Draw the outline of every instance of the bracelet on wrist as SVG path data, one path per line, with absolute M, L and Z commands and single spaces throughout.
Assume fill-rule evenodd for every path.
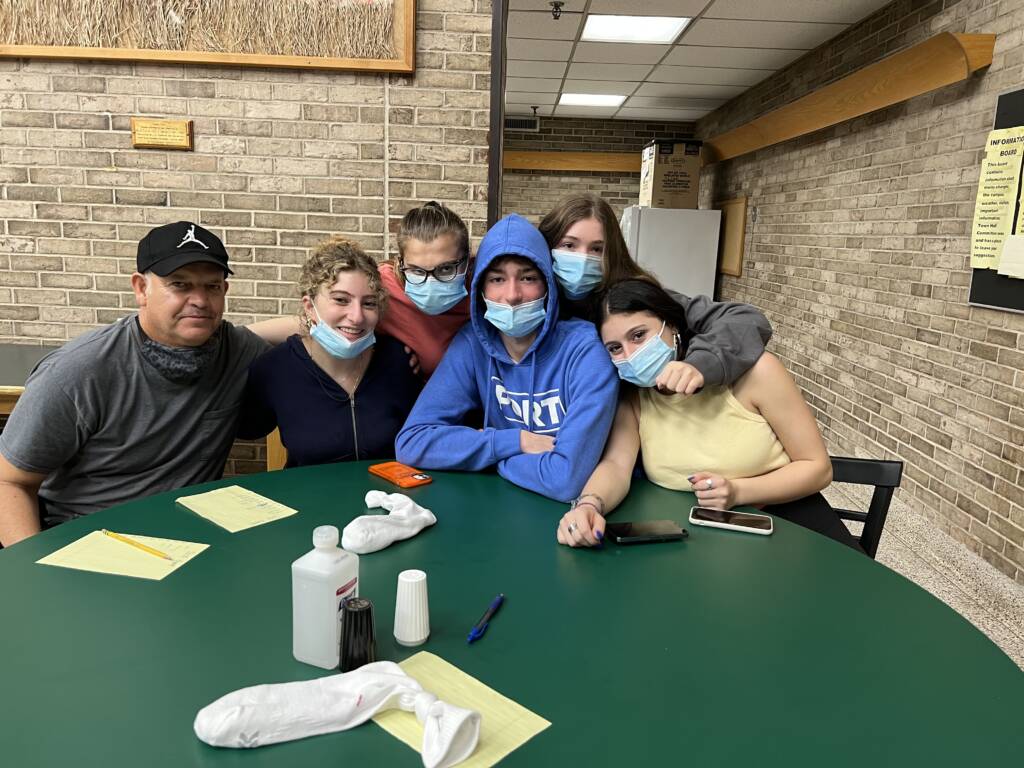
M 572 500 L 571 505 L 571 510 L 582 504 L 588 504 L 593 507 L 597 511 L 599 515 L 604 516 L 604 502 L 600 495 L 593 493 L 585 493 Z M 594 501 L 584 501 L 591 498 Z

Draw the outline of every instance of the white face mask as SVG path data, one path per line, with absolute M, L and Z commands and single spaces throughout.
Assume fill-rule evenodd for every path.
M 546 295 L 538 299 L 513 306 L 484 299 L 486 305 L 485 318 L 501 332 L 515 338 L 520 338 L 529 334 L 542 324 L 546 315 Z
M 411 283 L 407 278 L 404 289 L 406 294 L 420 310 L 429 315 L 436 315 L 444 313 L 456 305 L 468 295 L 465 284 L 465 273 L 458 273 L 453 281 L 440 281 L 432 276 L 426 278 L 425 282 L 418 284 Z
M 637 386 L 646 388 L 653 387 L 658 376 L 668 363 L 675 359 L 675 352 L 674 348 L 665 343 L 661 336 L 667 323 L 664 322 L 657 335 L 653 336 L 637 348 L 625 359 L 613 362 L 621 379 Z
M 314 302 L 313 307 L 318 322 L 310 329 L 310 336 L 327 352 L 334 357 L 342 359 L 350 359 L 356 357 L 375 343 L 375 334 L 370 331 L 355 341 L 349 341 L 346 337 L 322 321 Z
M 594 290 L 600 283 L 603 277 L 602 259 L 593 257 L 567 250 L 553 249 L 552 253 L 553 261 L 553 270 L 560 285 L 570 299 L 577 300 L 584 298 Z

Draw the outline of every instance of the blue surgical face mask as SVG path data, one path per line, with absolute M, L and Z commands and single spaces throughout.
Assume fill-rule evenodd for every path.
M 527 335 L 540 326 L 546 316 L 546 295 L 536 300 L 513 306 L 484 299 L 487 307 L 485 318 L 501 332 L 514 338 L 519 338 Z
M 465 274 L 459 274 L 452 280 L 447 282 L 438 280 L 430 275 L 422 284 L 413 284 L 406 279 L 404 289 L 406 294 L 420 310 L 429 315 L 437 315 L 447 311 L 456 305 L 468 295 L 465 285 Z
M 664 322 L 661 331 L 638 347 L 630 356 L 623 360 L 613 361 L 620 378 L 639 387 L 649 388 L 654 386 L 656 378 L 668 363 L 673 361 L 675 357 L 675 349 L 664 342 L 661 336 L 666 324 Z
M 558 281 L 569 298 L 575 300 L 581 299 L 588 295 L 601 282 L 603 275 L 601 258 L 591 258 L 572 251 L 562 250 L 552 250 L 553 270 Z
M 355 341 L 350 341 L 335 329 L 323 322 L 314 303 L 313 308 L 318 322 L 310 329 L 310 336 L 327 352 L 333 357 L 343 359 L 350 359 L 356 357 L 376 342 L 373 330 Z

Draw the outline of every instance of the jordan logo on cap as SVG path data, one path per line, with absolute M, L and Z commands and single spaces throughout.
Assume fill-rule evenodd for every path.
M 196 243 L 200 245 L 205 249 L 209 249 L 207 245 L 195 237 L 195 224 L 189 227 L 181 242 L 175 248 L 179 248 L 190 242 Z

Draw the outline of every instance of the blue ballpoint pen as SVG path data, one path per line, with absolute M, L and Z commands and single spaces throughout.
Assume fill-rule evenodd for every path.
M 491 619 L 503 603 L 505 598 L 504 594 L 499 594 L 492 602 L 482 617 L 471 630 L 467 638 L 467 643 L 470 644 L 482 637 L 486 630 Z

